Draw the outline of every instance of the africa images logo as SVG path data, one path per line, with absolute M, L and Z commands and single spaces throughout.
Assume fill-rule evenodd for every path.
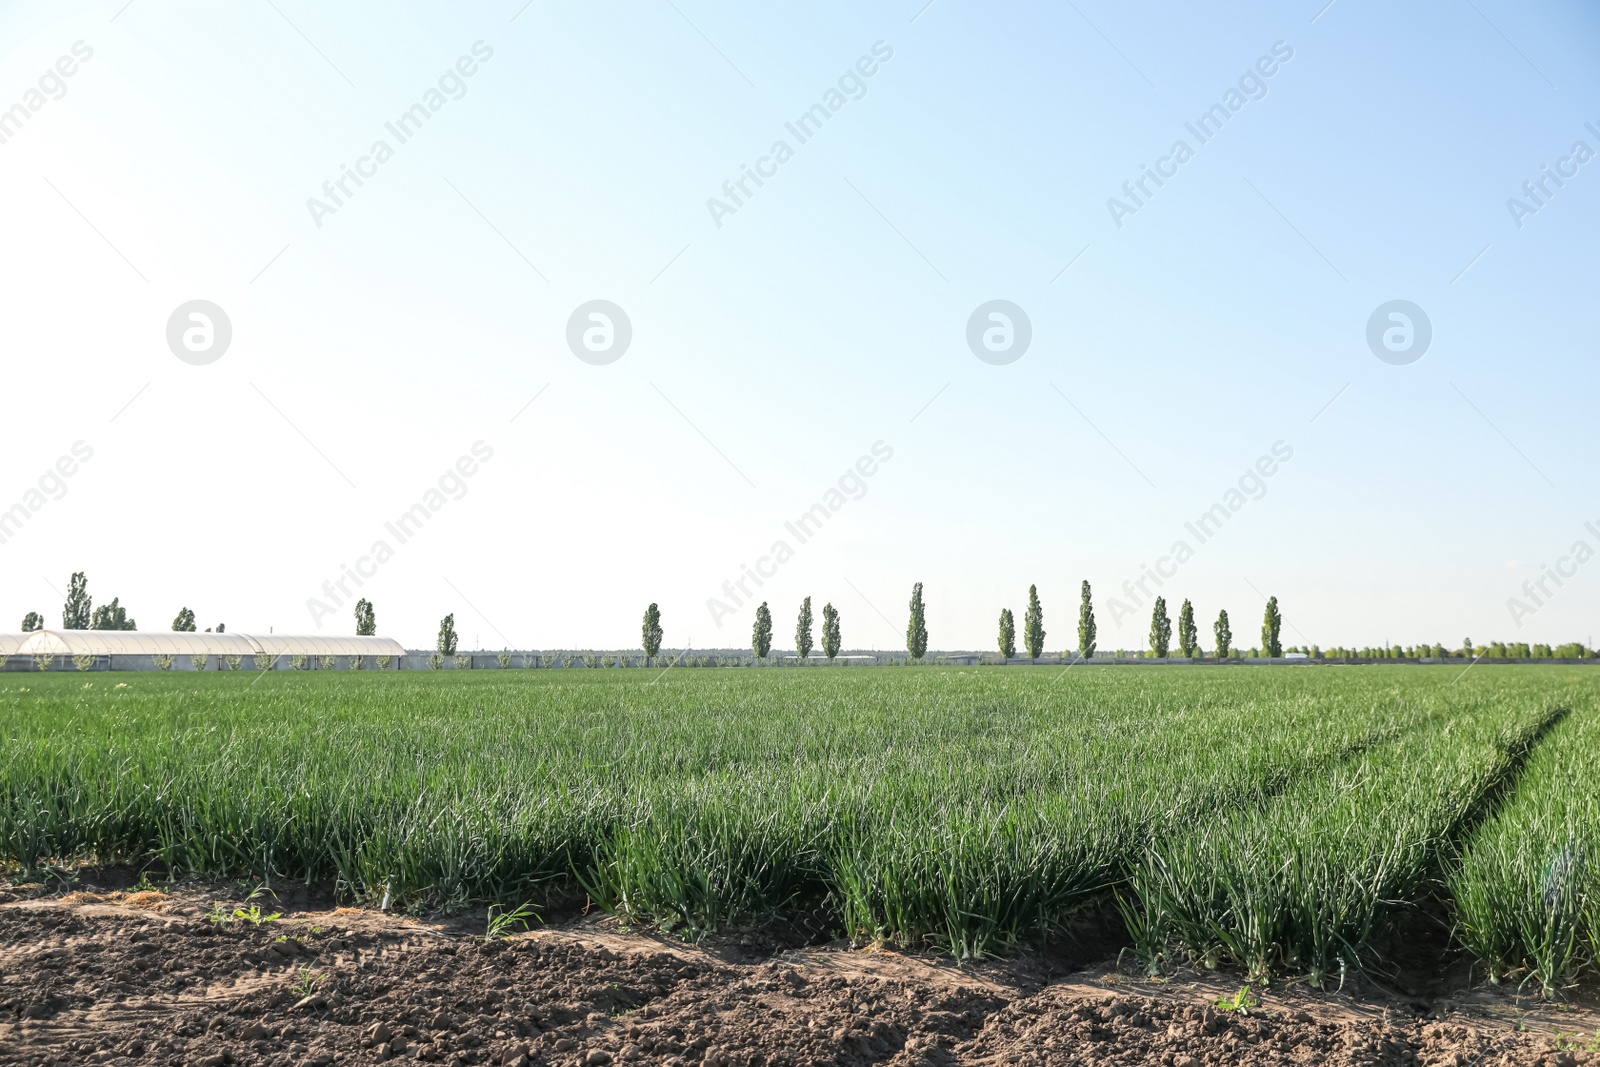
M 210 301 L 198 299 L 185 302 L 173 311 L 166 326 L 166 337 L 170 350 L 183 362 L 197 366 L 207 365 L 217 361 L 225 354 L 231 343 L 232 332 L 230 319 L 220 306 Z
M 566 325 L 566 337 L 569 348 L 583 362 L 598 366 L 616 362 L 625 354 L 631 344 L 632 326 L 630 318 L 620 306 L 608 300 L 598 299 L 585 302 L 573 311 Z
M 1408 365 L 1416 362 L 1424 356 L 1431 344 L 1433 331 L 1430 319 L 1420 306 L 1408 300 L 1396 299 L 1381 304 L 1371 313 L 1366 328 L 1366 340 L 1371 351 L 1383 362 L 1393 365 Z
M 970 316 L 966 328 L 966 338 L 970 349 L 979 360 L 992 365 L 1005 365 L 1016 362 L 1027 352 L 1032 340 L 1031 320 L 1020 306 L 1008 300 L 996 299 L 980 304 Z

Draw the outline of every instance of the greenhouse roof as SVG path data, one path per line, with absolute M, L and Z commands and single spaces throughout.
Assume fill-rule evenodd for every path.
M 29 633 L 0 634 L 0 655 L 209 655 L 405 656 L 404 647 L 393 638 L 332 635 L 293 635 L 157 631 L 73 630 L 42 630 Z

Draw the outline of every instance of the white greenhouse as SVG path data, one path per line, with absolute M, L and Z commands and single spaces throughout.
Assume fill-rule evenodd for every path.
M 397 669 L 405 662 L 406 650 L 393 638 L 381 637 L 153 631 L 79 630 L 41 630 L 28 633 L 0 633 L 0 662 L 9 670 L 46 669 L 123 670 Z

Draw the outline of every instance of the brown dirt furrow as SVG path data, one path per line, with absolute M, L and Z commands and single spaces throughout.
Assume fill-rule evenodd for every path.
M 1215 978 L 1156 983 L 1117 973 L 1114 967 L 1054 977 L 1037 961 L 966 969 L 938 959 L 835 947 L 798 949 L 763 958 L 630 933 L 591 921 L 485 943 L 457 928 L 348 909 L 291 912 L 271 922 L 209 921 L 200 898 L 144 894 L 134 907 L 114 894 L 0 904 L 0 1064 L 255 1065 L 281 1067 L 414 1061 L 449 1065 L 745 1067 L 1015 1065 L 1198 1067 L 1229 1065 L 1564 1067 L 1600 1063 L 1594 1053 L 1559 1046 L 1554 1034 L 1520 1031 L 1491 1012 L 1449 1011 L 1427 1018 L 1389 1006 L 1279 989 L 1244 1013 L 1217 1008 L 1218 991 L 1237 991 Z M 1558 1018 L 1576 1031 L 1589 1015 Z

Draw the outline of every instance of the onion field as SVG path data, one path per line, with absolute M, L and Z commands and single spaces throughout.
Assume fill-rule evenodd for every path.
M 27 871 L 79 861 L 133 864 L 161 877 L 333 881 L 344 898 L 419 910 L 587 898 L 629 920 L 692 936 L 718 928 L 805 916 L 849 936 L 977 956 L 1061 933 L 1074 919 L 1121 910 L 1139 955 L 1153 968 L 1191 959 L 1256 975 L 1299 972 L 1321 983 L 1378 962 L 1383 939 L 1429 903 L 1449 912 L 1457 941 L 1494 978 L 1554 988 L 1593 976 L 1599 938 L 1600 676 L 1582 667 L 1392 667 L 1218 667 L 807 669 L 350 673 L 9 675 L 0 680 L 0 858 Z
M 1529 761 L 1510 804 L 1472 835 L 1462 856 L 1450 865 L 1450 887 L 1459 917 L 1461 938 L 1497 980 L 1535 981 L 1548 993 L 1584 978 L 1600 958 L 1600 715 L 1574 715 L 1554 730 Z

